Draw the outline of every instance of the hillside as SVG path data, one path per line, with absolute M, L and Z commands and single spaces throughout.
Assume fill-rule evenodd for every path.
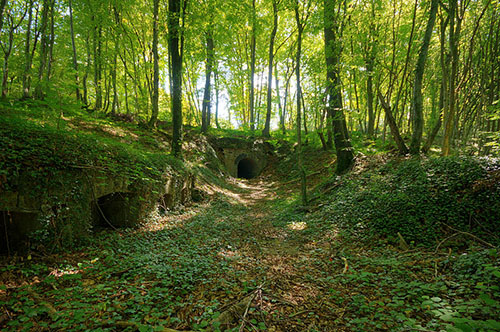
M 207 140 L 195 130 L 187 131 L 184 162 L 169 156 L 169 136 L 161 129 L 150 131 L 132 123 L 97 117 L 84 111 L 53 116 L 40 105 L 29 111 L 22 108 L 3 109 L 0 120 L 2 154 L 2 203 L 9 192 L 33 193 L 58 207 L 40 205 L 40 214 L 48 223 L 27 237 L 27 247 L 0 260 L 0 326 L 2 330 L 201 331 L 373 331 L 378 330 L 459 331 L 500 330 L 499 252 L 500 164 L 497 160 L 466 157 L 404 158 L 385 153 L 366 156 L 359 154 L 352 172 L 342 176 L 334 176 L 335 156 L 312 144 L 304 147 L 304 162 L 308 186 L 309 206 L 300 206 L 300 176 L 293 144 L 283 140 L 269 140 L 265 144 L 243 137 L 211 135 Z M 109 210 L 105 202 L 98 203 L 115 226 L 101 220 L 82 228 L 82 190 L 76 190 L 83 173 L 101 186 L 137 194 L 139 199 L 112 200 L 117 208 Z M 236 152 L 250 158 L 265 158 L 265 167 L 252 180 L 230 177 L 225 162 Z M 123 208 L 135 204 L 143 209 L 139 222 L 119 224 Z M 167 182 L 190 178 L 169 192 Z M 106 182 L 110 179 L 125 179 L 126 187 Z M 4 226 L 12 222 L 2 211 Z

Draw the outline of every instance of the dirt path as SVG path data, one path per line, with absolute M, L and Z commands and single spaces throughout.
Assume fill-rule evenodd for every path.
M 317 331 L 342 330 L 337 327 L 333 328 L 332 318 L 342 316 L 342 310 L 328 301 L 321 279 L 325 277 L 325 272 L 334 272 L 330 257 L 331 245 L 327 235 L 319 241 L 311 233 L 307 234 L 307 222 L 296 220 L 298 216 L 291 216 L 292 220 L 286 220 L 287 215 L 279 215 L 284 205 L 292 203 L 290 188 L 284 187 L 277 181 L 267 178 L 247 181 L 237 181 L 235 185 L 243 191 L 231 194 L 234 201 L 245 206 L 246 210 L 240 215 L 232 215 L 237 245 L 221 253 L 231 259 L 233 268 L 244 272 L 247 279 L 254 280 L 259 290 L 259 296 L 253 302 L 254 311 L 245 322 L 240 325 L 252 330 L 256 324 L 247 324 L 251 320 L 264 323 L 270 331 Z

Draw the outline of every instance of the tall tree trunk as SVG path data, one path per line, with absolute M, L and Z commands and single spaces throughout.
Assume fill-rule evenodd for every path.
M 272 87 L 274 52 L 274 46 L 275 38 L 277 33 L 278 25 L 278 5 L 277 0 L 272 0 L 273 10 L 273 27 L 270 38 L 269 51 L 268 75 L 267 94 L 266 116 L 265 125 L 262 134 L 265 138 L 270 136 L 270 124 L 272 105 Z
M 325 49 L 327 80 L 327 89 L 328 101 L 327 108 L 331 115 L 337 159 L 337 165 L 336 170 L 337 174 L 341 174 L 351 169 L 354 163 L 354 155 L 352 146 L 349 139 L 345 117 L 343 110 L 342 99 L 340 76 L 338 72 L 339 57 L 342 49 L 340 32 L 338 32 L 339 27 L 335 26 L 336 19 L 335 16 L 335 0 L 324 0 L 324 27 Z
M 32 58 L 30 49 L 31 45 L 31 27 L 33 16 L 33 4 L 34 0 L 30 0 L 29 2 L 28 15 L 28 19 L 26 32 L 25 49 L 25 66 L 23 74 L 23 98 L 25 99 L 29 98 L 30 94 L 31 71 L 32 65 Z
M 215 114 L 215 121 L 217 129 L 220 129 L 219 119 L 218 115 L 219 111 L 219 84 L 218 73 L 217 68 L 214 74 L 214 78 L 215 94 L 216 103 Z
M 367 83 L 367 97 L 368 119 L 367 134 L 369 138 L 374 138 L 375 118 L 375 114 L 373 104 L 374 99 L 373 88 L 374 61 L 374 57 L 370 53 L 367 63 L 367 76 L 368 74 Z
M 420 149 L 424 125 L 423 106 L 422 86 L 424 70 L 433 29 L 434 27 L 435 20 L 438 7 L 438 0 L 432 0 L 428 21 L 422 45 L 419 54 L 416 66 L 413 90 L 413 98 L 411 108 L 413 124 L 413 133 L 410 146 L 410 153 L 417 156 L 420 152 Z
M 95 17 L 93 17 L 92 20 L 94 24 L 93 31 L 93 61 L 95 93 L 95 109 L 98 110 L 102 109 L 102 95 L 100 67 L 100 58 L 101 50 L 100 52 L 101 44 L 100 38 L 101 32 L 101 28 Z
M 456 20 L 458 17 L 458 4 L 457 0 L 450 0 L 449 11 L 450 23 L 449 36 L 449 43 L 451 59 L 451 70 L 449 78 L 449 94 L 447 111 L 444 116 L 445 120 L 444 133 L 442 149 L 442 155 L 446 156 L 450 155 L 451 149 L 451 140 L 453 133 L 453 124 L 455 119 L 456 105 L 456 81 L 458 69 L 459 54 L 458 53 L 458 43 L 460 36 L 461 20 Z
M 3 26 L 4 12 L 7 2 L 7 0 L 0 0 L 0 35 L 1 37 L 1 33 Z
M 78 70 L 77 53 L 76 49 L 75 38 L 73 22 L 73 17 L 72 0 L 69 0 L 69 5 L 70 25 L 70 29 L 72 45 L 73 55 L 73 67 L 75 71 L 75 78 L 76 87 L 75 89 L 77 102 L 81 100 L 79 85 L 79 75 Z
M 180 24 L 181 6 L 181 0 L 169 0 L 168 31 L 168 43 L 171 60 L 172 91 L 172 108 L 173 128 L 172 151 L 173 155 L 180 158 L 182 153 L 182 53 Z
M 254 82 L 256 59 L 256 7 L 255 0 L 252 0 L 252 21 L 251 44 L 251 50 L 250 71 L 249 104 L 250 128 L 252 132 L 255 130 L 255 112 L 254 107 L 255 99 L 254 95 L 255 93 L 254 86 Z
M 308 202 L 307 198 L 306 177 L 305 170 L 303 164 L 303 159 L 301 131 L 302 131 L 301 124 L 301 88 L 300 81 L 301 83 L 300 66 L 301 55 L 302 41 L 302 37 L 304 26 L 299 14 L 299 4 L 298 0 L 296 0 L 295 7 L 295 15 L 297 26 L 298 33 L 297 42 L 296 67 L 297 101 L 296 129 L 297 131 L 297 144 L 298 166 L 300 175 L 301 183 L 301 191 L 302 205 L 307 206 Z
M 441 19 L 440 30 L 440 56 L 441 76 L 440 89 L 439 104 L 438 106 L 439 110 L 439 114 L 438 119 L 431 132 L 428 137 L 426 142 L 421 151 L 425 154 L 429 151 L 442 125 L 443 119 L 444 114 L 443 113 L 447 106 L 447 95 L 448 65 L 448 56 L 444 54 L 446 53 L 445 47 L 446 29 L 449 21 L 449 17 L 445 20 Z
M 426 142 L 422 148 L 422 153 L 427 154 L 431 147 L 441 127 L 442 123 L 442 111 L 444 107 L 444 97 L 445 89 L 442 83 L 440 89 L 439 107 L 439 111 L 438 118 L 428 137 Z
M 211 109 L 211 78 L 213 69 L 214 55 L 213 27 L 211 24 L 206 34 L 206 48 L 207 56 L 206 60 L 205 83 L 204 96 L 203 100 L 202 109 L 202 126 L 201 128 L 202 132 L 206 133 L 210 127 Z
M 89 103 L 88 98 L 88 91 L 87 82 L 89 74 L 91 71 L 91 59 L 90 38 L 90 32 L 87 32 L 86 41 L 86 54 L 87 52 L 85 71 L 82 81 L 83 95 L 83 100 L 82 100 L 85 107 L 88 107 Z
M 392 134 L 397 146 L 398 146 L 399 154 L 404 155 L 408 154 L 409 151 L 403 139 L 400 134 L 398 127 L 394 118 L 392 112 L 390 105 L 386 101 L 380 91 L 378 93 L 378 97 L 383 109 L 384 109 L 386 117 L 385 116 L 386 121 L 389 125 Z
M 119 102 L 117 84 L 117 75 L 118 55 L 120 51 L 120 40 L 121 38 L 119 30 L 120 26 L 121 26 L 120 21 L 120 14 L 114 5 L 113 9 L 115 20 L 115 37 L 114 35 L 115 48 L 113 56 L 113 66 L 111 69 L 113 95 L 111 111 L 111 115 L 115 115 L 119 107 Z
M 4 53 L 3 70 L 1 89 L 1 99 L 7 99 L 8 89 L 9 67 L 9 60 L 12 53 L 14 42 L 14 36 L 15 30 L 19 27 L 22 22 L 24 18 L 25 13 L 17 24 L 14 21 L 14 17 L 11 16 L 10 11 L 8 14 L 8 22 L 9 28 L 8 41 L 6 46 L 2 45 L 2 49 Z
M 54 47 L 55 39 L 55 24 L 54 20 L 55 12 L 55 0 L 51 0 L 50 15 L 50 36 L 48 48 L 47 68 L 46 83 L 47 81 L 46 86 L 48 87 L 52 74 L 52 64 L 54 59 L 53 56 Z
M 394 111 L 391 111 L 397 119 L 398 114 L 399 106 L 403 90 L 406 90 L 407 80 L 407 73 L 408 67 L 410 63 L 411 54 L 411 50 L 413 45 L 413 39 L 415 31 L 417 12 L 418 4 L 418 0 L 415 1 L 412 18 L 412 25 L 406 54 L 406 58 L 405 62 L 402 76 L 398 91 L 397 92 L 396 99 L 393 105 Z M 401 113 L 399 120 L 399 128 L 402 124 L 402 120 L 404 113 L 404 108 L 402 108 Z M 390 104 L 390 98 L 387 103 Z M 402 104 L 405 105 L 405 103 Z
M 47 33 L 48 17 L 51 1 L 49 0 L 44 0 L 41 14 L 40 41 L 40 62 L 38 70 L 38 80 L 37 84 L 35 88 L 35 97 L 38 99 L 44 99 L 44 85 L 43 81 L 44 75 L 46 68 L 47 63 L 48 47 L 48 37 Z
M 278 109 L 280 125 L 280 129 L 284 132 L 285 132 L 285 121 L 284 114 L 282 108 L 280 92 L 279 79 L 277 68 L 276 64 L 275 66 L 275 79 L 276 91 L 278 103 Z
M 153 56 L 153 82 L 152 105 L 152 112 L 151 117 L 149 121 L 148 126 L 152 128 L 156 126 L 159 110 L 159 65 L 158 42 L 158 31 L 159 9 L 159 0 L 153 0 L 153 44 L 152 48 Z

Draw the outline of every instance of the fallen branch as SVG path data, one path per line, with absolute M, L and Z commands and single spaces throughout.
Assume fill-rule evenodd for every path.
M 448 240 L 456 236 L 461 235 L 466 235 L 485 245 L 493 248 L 497 248 L 496 246 L 484 240 L 483 240 L 475 235 L 468 232 L 461 231 L 447 224 L 442 223 L 444 224 L 442 225 L 448 226 L 447 227 L 456 232 L 456 233 L 442 240 L 437 246 L 435 250 L 436 254 L 442 244 Z
M 239 327 L 239 332 L 243 332 L 244 330 L 245 323 L 246 321 L 246 317 L 247 315 L 251 304 L 256 295 L 256 293 L 254 293 L 252 298 L 248 302 L 244 313 L 242 318 L 242 322 L 240 328 Z
M 222 328 L 223 327 L 229 327 L 230 324 L 237 319 L 243 316 L 246 310 L 246 308 L 250 306 L 252 301 L 255 297 L 256 293 L 255 292 L 247 296 L 237 303 L 233 305 L 223 312 L 216 318 L 212 320 L 210 326 L 206 330 L 206 332 L 213 332 L 212 326 L 217 325 Z

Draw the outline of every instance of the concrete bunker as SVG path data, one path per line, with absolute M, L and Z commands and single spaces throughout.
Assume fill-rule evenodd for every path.
M 239 178 L 250 179 L 254 178 L 259 175 L 259 167 L 257 162 L 253 159 L 246 156 L 243 156 L 237 163 L 237 177 Z
M 273 155 L 273 147 L 268 143 L 261 140 L 255 140 L 239 138 L 218 138 L 216 139 L 212 139 L 210 142 L 219 159 L 226 169 L 228 174 L 233 177 L 239 178 L 250 179 L 254 178 L 260 175 L 267 165 L 269 156 Z
M 100 227 L 127 227 L 134 226 L 137 222 L 137 209 L 132 202 L 134 195 L 130 193 L 119 192 L 115 192 L 98 198 L 97 200 L 93 202 L 92 213 L 93 224 Z
M 41 225 L 38 219 L 39 214 L 35 212 L 2 211 L 0 211 L 0 225 L 1 229 L 0 234 L 0 254 L 11 254 L 12 252 L 23 251 L 28 248 L 29 240 L 29 235 L 34 231 L 40 229 Z

